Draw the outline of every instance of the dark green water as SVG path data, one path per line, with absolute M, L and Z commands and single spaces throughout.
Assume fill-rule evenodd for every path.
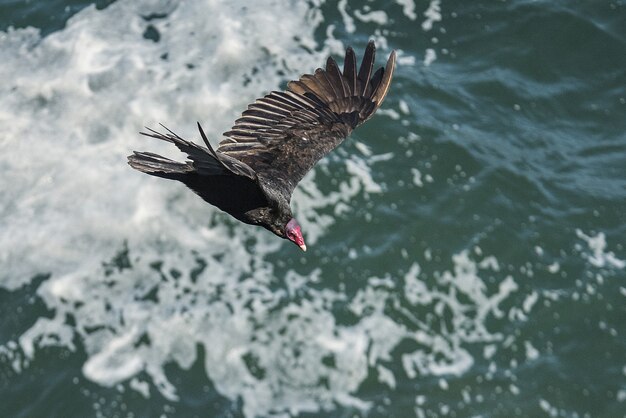
M 39 417 L 132 416 L 271 417 L 623 417 L 626 410 L 626 7 L 623 2 L 531 1 L 457 2 L 370 1 L 365 6 L 352 0 L 337 3 L 257 2 L 1 2 L 0 7 L 0 127 L 0 416 Z M 271 89 L 283 88 L 287 79 L 321 65 L 325 56 L 352 45 L 360 56 L 369 37 L 378 41 L 380 65 L 393 47 L 399 51 L 399 67 L 382 110 L 303 180 L 292 202 L 310 248 L 306 254 L 262 231 L 238 223 L 208 207 L 181 186 L 138 175 L 126 167 L 125 156 L 135 148 L 167 153 L 167 145 L 144 142 L 135 132 L 160 122 L 191 138 L 196 120 L 201 120 L 215 143 L 247 103 Z

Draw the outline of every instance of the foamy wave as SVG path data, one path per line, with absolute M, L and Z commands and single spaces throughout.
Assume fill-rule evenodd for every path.
M 12 31 L 0 37 L 1 76 L 8 81 L 0 86 L 4 99 L 0 105 L 0 121 L 5 127 L 0 145 L 0 163 L 4 173 L 10 173 L 11 182 L 3 182 L 2 193 L 9 204 L 2 208 L 0 243 L 1 278 L 3 287 L 16 288 L 39 272 L 70 273 L 89 264 L 88 272 L 100 262 L 91 255 L 112 252 L 126 237 L 130 247 L 143 249 L 161 246 L 212 246 L 196 233 L 216 212 L 179 185 L 150 179 L 128 170 L 124 157 L 133 149 L 148 147 L 158 152 L 173 153 L 168 144 L 148 143 L 136 133 L 144 126 L 163 122 L 184 136 L 195 137 L 194 121 L 202 121 L 215 143 L 249 101 L 272 88 L 278 88 L 285 77 L 292 77 L 321 63 L 326 52 L 309 55 L 299 45 L 315 45 L 307 6 L 298 3 L 285 7 L 269 2 L 267 6 L 245 9 L 238 3 L 216 4 L 145 1 L 141 2 L 117 2 L 100 12 L 91 6 L 72 18 L 65 29 L 40 40 L 34 29 Z M 274 13 L 288 13 L 278 32 L 271 29 Z M 142 36 L 149 25 L 161 34 L 158 44 Z M 184 211 L 179 217 L 163 217 L 163 212 Z M 299 34 L 299 43 L 285 33 Z M 265 239 L 261 230 L 250 234 Z M 146 16 L 166 16 L 147 21 Z
M 229 271 L 241 254 L 229 254 L 230 248 L 218 257 L 196 256 L 195 263 L 183 252 L 157 263 L 131 261 L 129 268 L 87 276 L 69 276 L 45 282 L 38 291 L 46 304 L 55 310 L 54 318 L 41 320 L 20 338 L 19 343 L 27 360 L 36 355 L 36 348 L 48 345 L 60 345 L 73 349 L 72 337 L 78 335 L 88 354 L 83 370 L 85 377 L 103 386 L 112 386 L 125 382 L 145 396 L 151 396 L 148 387 L 134 377 L 145 371 L 158 391 L 172 402 L 178 399 L 177 389 L 165 376 L 163 365 L 174 362 L 186 370 L 197 360 L 197 344 L 204 347 L 206 372 L 221 394 L 231 399 L 242 399 L 243 411 L 247 417 L 280 415 L 288 410 L 293 414 L 331 409 L 337 404 L 368 411 L 372 403 L 354 394 L 374 367 L 382 384 L 393 386 L 398 376 L 384 367 L 402 341 L 414 341 L 419 349 L 401 354 L 401 362 L 409 380 L 431 375 L 443 377 L 464 374 L 475 362 L 466 345 L 499 343 L 504 337 L 485 328 L 487 320 L 502 317 L 500 305 L 518 286 L 510 276 L 504 278 L 495 292 L 487 290 L 480 276 L 494 272 L 492 264 L 473 260 L 466 250 L 453 257 L 453 269 L 426 276 L 415 262 L 404 276 L 371 279 L 353 297 L 328 289 L 317 290 L 314 286 L 325 272 L 318 267 L 308 277 L 290 270 L 284 278 L 285 287 L 277 287 L 273 267 L 256 255 L 244 265 L 255 267 L 234 277 Z M 338 303 L 344 304 L 360 319 L 353 325 L 339 324 L 329 308 Z M 122 256 L 134 261 L 138 258 L 130 252 Z M 450 316 L 451 322 L 442 323 L 442 316 Z M 190 265 L 189 271 L 180 271 L 181 265 Z M 74 325 L 67 325 L 68 316 Z

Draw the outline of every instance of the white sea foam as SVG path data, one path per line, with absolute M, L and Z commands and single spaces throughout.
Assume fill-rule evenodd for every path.
M 338 10 L 342 17 L 344 24 L 346 32 L 351 33 L 355 32 L 356 28 L 354 20 L 350 15 L 347 10 L 348 4 L 348 0 L 339 0 L 338 5 Z
M 415 4 L 414 0 L 396 0 L 396 3 L 402 6 L 403 8 L 403 12 L 408 18 L 412 20 L 416 20 L 417 16 L 415 10 Z
M 355 10 L 355 17 L 363 22 L 373 22 L 379 25 L 386 25 L 389 21 L 389 17 L 384 11 L 380 10 L 372 11 L 365 13 L 359 10 Z
M 428 31 L 432 29 L 434 23 L 442 20 L 441 9 L 441 0 L 431 0 L 427 9 L 424 13 L 424 15 L 426 18 L 422 23 L 422 28 L 424 31 Z
M 522 306 L 525 313 L 530 313 L 531 310 L 537 301 L 539 296 L 537 292 L 533 290 L 533 292 L 526 296 Z
M 132 390 L 133 389 L 144 396 L 144 398 L 149 398 L 150 396 L 149 384 L 136 378 L 130 379 L 129 386 Z
M 179 185 L 137 174 L 125 165 L 126 154 L 137 148 L 173 155 L 171 146 L 140 138 L 136 131 L 161 121 L 184 136 L 195 137 L 194 120 L 202 121 L 214 143 L 246 104 L 261 93 L 280 86 L 284 79 L 316 67 L 337 43 L 317 45 L 312 34 L 321 21 L 320 11 L 303 2 L 280 3 L 267 1 L 251 9 L 246 2 L 117 1 L 101 11 L 89 6 L 69 20 L 66 28 L 42 39 L 33 28 L 0 33 L 1 83 L 0 122 L 4 126 L 0 144 L 0 168 L 12 177 L 1 185 L 5 204 L 0 210 L 0 286 L 12 290 L 29 282 L 36 273 L 50 272 L 36 292 L 54 316 L 38 319 L 32 327 L 0 348 L 0 352 L 19 372 L 44 346 L 55 345 L 74 350 L 77 339 L 87 354 L 82 373 L 88 380 L 109 388 L 125 384 L 149 398 L 149 380 L 165 398 L 174 401 L 181 395 L 165 374 L 163 365 L 173 363 L 186 370 L 197 360 L 196 346 L 204 347 L 206 373 L 220 394 L 241 403 L 245 416 L 277 416 L 329 409 L 341 404 L 366 411 L 372 404 L 354 395 L 371 370 L 377 370 L 381 381 L 393 388 L 398 377 L 378 362 L 389 361 L 402 339 L 415 339 L 423 349 L 403 355 L 408 376 L 462 374 L 474 363 L 466 344 L 499 342 L 502 336 L 488 332 L 485 318 L 500 315 L 498 304 L 517 288 L 511 277 L 504 278 L 496 291 L 490 293 L 482 283 L 483 264 L 463 252 L 452 260 L 454 268 L 439 275 L 441 282 L 429 285 L 415 262 L 405 276 L 373 278 L 351 300 L 342 292 L 312 288 L 325 272 L 318 268 L 306 276 L 292 271 L 279 279 L 267 257 L 279 250 L 296 251 L 263 230 L 232 222 Z M 369 167 L 390 158 L 388 154 L 370 155 L 345 159 L 347 177 L 331 192 L 322 192 L 315 182 L 316 170 L 303 181 L 294 195 L 294 208 L 312 244 L 336 221 L 324 213 L 339 205 L 348 211 L 354 196 L 383 191 Z M 420 321 L 413 313 L 414 309 L 448 309 L 455 320 L 443 331 Z M 336 302 L 347 303 L 360 319 L 353 325 L 338 325 L 330 308 Z M 159 43 L 141 36 L 149 23 L 161 33 Z M 390 305 L 409 318 L 410 327 L 387 315 Z M 118 263 L 104 263 L 103 254 L 118 258 Z M 275 16 L 282 15 L 280 31 L 275 30 Z M 148 22 L 141 16 L 163 15 Z M 463 304 L 453 295 L 463 294 Z
M 425 66 L 429 66 L 435 61 L 437 57 L 436 52 L 435 50 L 431 48 L 427 48 L 425 52 L 425 56 L 423 61 L 424 65 Z
M 489 296 L 485 291 L 484 284 L 477 273 L 484 268 L 470 258 L 468 250 L 453 256 L 454 269 L 439 274 L 439 283 L 450 287 L 450 293 L 428 288 L 419 278 L 420 270 L 418 265 L 414 264 L 405 277 L 405 296 L 412 305 L 430 305 L 436 311 L 444 306 L 454 312 L 455 329 L 450 332 L 444 330 L 431 334 L 423 329 L 415 333 L 414 338 L 420 344 L 429 347 L 428 351 L 421 350 L 403 355 L 402 360 L 405 371 L 410 378 L 419 375 L 433 375 L 462 374 L 472 366 L 474 359 L 463 347 L 463 343 L 475 341 L 488 342 L 501 340 L 502 335 L 490 333 L 486 328 L 484 321 L 488 315 L 500 317 L 499 303 L 508 297 L 511 292 L 517 290 L 517 286 L 511 277 L 507 277 L 501 282 L 498 293 Z M 449 296 L 458 292 L 471 301 L 471 305 L 476 308 L 475 315 L 468 315 L 466 308 L 456 299 Z
M 413 183 L 418 187 L 423 187 L 422 174 L 417 168 L 411 168 L 411 172 L 413 175 Z
M 410 111 L 409 106 L 405 101 L 401 99 L 398 103 L 399 103 L 399 108 L 402 113 L 406 115 L 410 114 Z
M 536 360 L 540 355 L 539 351 L 532 345 L 530 341 L 526 341 L 524 342 L 526 357 L 529 361 Z
M 560 269 L 560 265 L 559 262 L 556 261 L 551 264 L 547 266 L 549 272 L 553 274 L 554 274 L 558 273 Z
M 623 270 L 626 266 L 626 260 L 619 259 L 612 251 L 606 251 L 607 243 L 605 234 L 601 231 L 595 236 L 585 235 L 580 229 L 576 229 L 576 235 L 587 243 L 589 248 L 592 252 L 592 254 L 585 254 L 584 256 L 589 263 L 597 267 L 603 267 L 608 266 Z

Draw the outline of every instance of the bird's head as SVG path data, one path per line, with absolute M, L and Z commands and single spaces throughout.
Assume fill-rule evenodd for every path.
M 298 246 L 304 251 L 306 251 L 306 246 L 302 235 L 301 228 L 295 218 L 291 218 L 287 223 L 284 230 L 285 237 L 289 240 L 293 242 Z

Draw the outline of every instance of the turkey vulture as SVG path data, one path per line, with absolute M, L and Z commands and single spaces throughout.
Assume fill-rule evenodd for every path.
M 290 209 L 290 201 L 293 190 L 306 173 L 324 156 L 336 147 L 358 126 L 370 118 L 380 106 L 388 91 L 397 58 L 393 50 L 385 67 L 373 72 L 375 56 L 375 44 L 369 41 L 361 65 L 357 72 L 355 52 L 349 46 L 346 50 L 343 73 L 332 58 L 328 57 L 325 69 L 318 68 L 314 74 L 303 75 L 299 80 L 289 82 L 285 92 L 274 91 L 250 104 L 216 149 L 212 148 L 199 122 L 198 128 L 206 148 L 184 139 L 161 125 L 168 132 L 160 133 L 149 128 L 140 134 L 173 143 L 178 149 L 188 155 L 189 160 L 182 163 L 148 152 L 135 152 L 127 158 L 132 168 L 151 175 L 181 181 L 206 201 L 245 223 L 262 226 L 282 238 L 290 240 L 306 251 L 301 229 Z

